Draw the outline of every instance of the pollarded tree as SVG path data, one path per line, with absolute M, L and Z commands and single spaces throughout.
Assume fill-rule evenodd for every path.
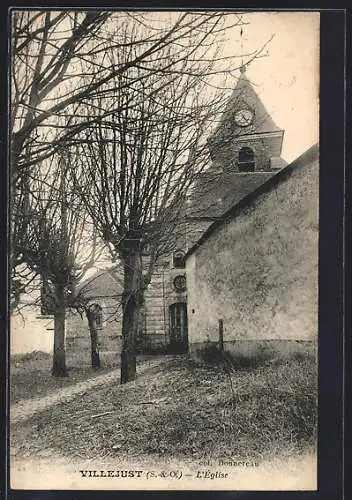
M 67 171 L 68 167 L 64 151 L 59 155 L 54 155 L 49 162 L 45 162 L 39 167 L 33 167 L 27 178 L 26 215 L 26 229 L 21 239 L 21 247 L 15 250 L 23 256 L 27 275 L 34 277 L 33 283 L 41 293 L 47 313 L 53 314 L 54 319 L 54 341 L 52 375 L 60 377 L 67 375 L 65 355 L 65 318 L 67 309 L 90 308 L 76 291 L 77 287 L 96 260 L 100 250 L 96 233 L 80 206 L 79 201 L 67 184 Z
M 105 95 L 109 95 L 109 83 L 113 87 L 113 78 L 142 63 L 151 72 L 156 71 L 149 59 L 171 44 L 177 44 L 180 39 L 190 38 L 194 30 L 205 30 L 210 24 L 210 19 L 215 27 L 222 15 L 214 12 L 202 18 L 190 12 L 182 12 L 174 16 L 173 22 L 167 25 L 159 23 L 149 26 L 142 13 L 135 12 L 53 11 L 39 11 L 13 10 L 11 20 L 11 117 L 10 121 L 12 173 L 14 177 L 24 168 L 37 163 L 60 148 L 88 123 L 85 115 L 78 116 L 76 104 L 89 103 L 91 97 L 100 91 L 103 86 Z M 133 57 L 124 60 L 124 64 L 117 65 L 112 61 L 107 61 L 105 55 L 107 51 L 130 51 L 130 44 L 134 45 Z M 131 19 L 140 27 L 137 38 L 127 41 L 121 34 Z M 170 60 L 159 58 L 160 65 L 166 70 L 171 70 Z M 68 116 L 76 119 L 72 124 L 67 120 Z M 30 144 L 30 156 L 25 148 Z M 49 128 L 51 135 L 46 135 Z M 52 129 L 57 129 L 54 136 Z M 60 118 L 65 122 L 60 124 Z
M 88 322 L 91 345 L 91 365 L 93 369 L 99 369 L 101 365 L 99 349 L 99 332 L 102 327 L 103 320 L 108 323 L 116 322 L 116 317 L 120 315 L 121 305 L 121 273 L 119 269 L 114 266 L 114 268 L 109 267 L 105 272 L 114 277 L 113 280 L 117 286 L 117 290 L 110 287 L 103 289 L 97 283 L 101 277 L 102 270 L 81 282 L 76 286 L 74 296 L 71 297 L 70 304 L 70 308 L 78 312 L 83 320 L 84 316 Z M 105 308 L 101 307 L 101 302 L 110 304 Z
M 81 135 L 81 144 L 70 150 L 74 158 L 70 161 L 75 190 L 79 195 L 99 234 L 110 247 L 114 258 L 122 262 L 124 281 L 121 368 L 121 383 L 135 379 L 136 367 L 135 347 L 139 313 L 144 293 L 152 275 L 154 265 L 161 256 L 170 251 L 180 228 L 184 222 L 186 196 L 195 179 L 209 162 L 206 140 L 207 132 L 221 111 L 224 104 L 224 94 L 208 84 L 211 75 L 219 72 L 216 48 L 204 32 L 193 32 L 194 37 L 180 41 L 182 57 L 178 45 L 170 46 L 153 59 L 155 71 L 151 72 L 142 64 L 132 68 L 114 79 L 115 99 L 107 99 L 98 94 L 86 111 L 94 124 Z M 124 58 L 130 59 L 136 45 L 126 43 L 130 50 L 120 54 L 109 53 L 108 57 L 117 58 L 116 65 L 124 65 Z M 172 68 L 169 72 L 161 65 L 157 71 L 160 58 L 169 61 Z M 147 246 L 148 258 L 143 258 Z M 109 112 L 112 105 L 115 110 L 114 114 Z M 132 34 L 126 31 L 127 41 Z
M 208 84 L 211 76 L 223 73 L 223 59 L 216 50 L 217 41 L 231 24 L 241 24 L 240 18 L 234 14 L 229 23 L 225 15 L 219 12 L 199 13 L 186 12 L 172 13 L 167 21 L 143 13 L 45 12 L 19 11 L 13 16 L 12 61 L 11 157 L 12 217 L 12 269 L 23 265 L 40 274 L 41 269 L 32 250 L 44 251 L 46 241 L 57 242 L 63 256 L 70 257 L 63 244 L 66 224 L 64 215 L 45 219 L 38 226 L 28 209 L 28 197 L 33 195 L 29 177 L 43 187 L 45 183 L 40 175 L 36 178 L 32 171 L 65 150 L 71 167 L 69 174 L 74 187 L 101 236 L 124 265 L 123 330 L 122 381 L 134 378 L 134 341 L 139 305 L 148 277 L 142 279 L 142 249 L 147 242 L 151 251 L 149 261 L 149 278 L 156 260 L 169 247 L 182 214 L 182 204 L 195 176 L 206 164 L 205 131 L 222 104 L 221 95 L 217 97 Z M 59 282 L 67 283 L 74 259 L 69 264 L 58 255 L 56 262 Z M 14 287 L 16 298 L 29 282 L 25 279 Z M 57 231 L 56 236 L 46 240 L 45 235 L 51 234 L 53 223 Z M 45 239 L 32 238 L 35 231 Z
M 10 125 L 11 147 L 11 263 L 12 269 L 25 266 L 23 247 L 26 240 L 20 240 L 26 231 L 26 217 L 22 217 L 27 201 L 27 179 L 30 169 L 64 148 L 76 142 L 78 134 L 92 126 L 91 118 L 79 111 L 91 105 L 92 99 L 100 95 L 107 99 L 115 94 L 115 78 L 129 72 L 129 77 L 123 84 L 127 87 L 140 77 L 139 73 L 133 73 L 131 69 L 143 66 L 145 75 L 179 70 L 178 62 L 185 58 L 196 34 L 207 39 L 220 28 L 224 13 L 212 12 L 202 15 L 190 12 L 171 13 L 171 22 L 152 21 L 151 16 L 143 12 L 65 11 L 28 11 L 22 9 L 11 12 L 11 112 Z M 19 295 L 26 289 L 26 281 L 13 279 L 13 305 L 17 303 Z M 121 65 L 105 55 L 110 52 L 128 54 Z M 168 47 L 177 48 L 177 56 L 169 60 L 165 51 Z M 105 118 L 119 111 L 113 105 L 106 109 Z M 158 13 L 162 19 L 168 14 Z M 132 36 L 126 38 L 126 29 Z

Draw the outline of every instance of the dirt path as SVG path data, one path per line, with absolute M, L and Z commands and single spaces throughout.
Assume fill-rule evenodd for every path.
M 97 376 L 88 380 L 60 389 L 57 392 L 33 399 L 21 401 L 15 404 L 10 406 L 10 419 L 11 423 L 17 423 L 28 419 L 36 414 L 53 406 L 56 404 L 69 401 L 79 394 L 83 394 L 93 388 L 98 386 L 107 384 L 111 382 L 116 382 L 120 375 L 120 370 L 119 368 L 107 374 Z M 142 373 L 147 371 L 165 362 L 165 360 L 161 359 L 156 360 L 144 361 L 137 366 L 137 376 Z

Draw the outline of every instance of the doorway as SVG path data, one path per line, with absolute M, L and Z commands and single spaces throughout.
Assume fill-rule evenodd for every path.
M 169 310 L 170 339 L 169 347 L 169 351 L 173 353 L 183 353 L 188 352 L 188 336 L 187 313 L 187 304 L 183 302 L 178 302 L 170 305 Z

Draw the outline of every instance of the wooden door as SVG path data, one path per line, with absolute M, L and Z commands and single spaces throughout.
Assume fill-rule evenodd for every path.
M 169 308 L 170 339 L 170 345 L 173 352 L 186 352 L 188 349 L 187 307 L 186 303 L 181 302 L 172 304 Z

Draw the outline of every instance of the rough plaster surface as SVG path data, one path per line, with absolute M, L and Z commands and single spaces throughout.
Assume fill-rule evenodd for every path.
M 268 192 L 261 195 L 234 218 L 220 226 L 187 260 L 189 338 L 190 344 L 210 340 L 215 342 L 218 338 L 218 319 L 224 319 L 224 341 L 246 339 L 286 339 L 315 340 L 317 333 L 318 254 L 318 161 L 312 161 L 304 165 L 298 164 L 289 176 Z

